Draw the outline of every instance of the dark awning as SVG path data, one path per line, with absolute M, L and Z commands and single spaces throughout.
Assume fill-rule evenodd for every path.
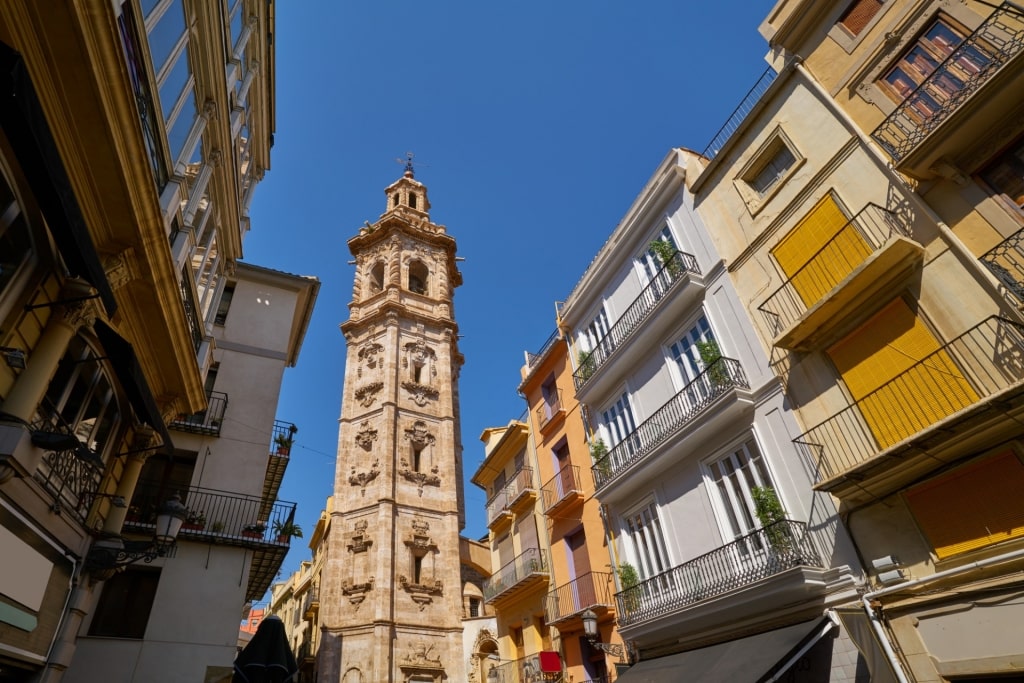
M 173 454 L 173 444 L 170 436 L 131 344 L 118 334 L 104 322 L 98 320 L 94 326 L 98 337 L 131 404 L 139 420 L 147 424 L 159 433 L 163 441 L 163 449 L 169 454 Z
M 116 300 L 94 245 L 44 113 L 21 55 L 0 41 L 0 124 L 46 220 L 47 226 L 71 275 L 85 279 L 98 292 L 108 316 L 112 316 L 117 308 Z
M 826 617 L 695 650 L 642 661 L 622 673 L 617 680 L 621 683 L 668 683 L 716 681 L 764 681 L 781 674 L 797 659 L 794 655 L 801 654 L 834 627 L 834 623 Z

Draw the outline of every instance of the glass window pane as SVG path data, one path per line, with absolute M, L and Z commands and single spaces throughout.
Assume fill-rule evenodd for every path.
M 176 0 L 165 12 L 149 34 L 149 42 L 153 65 L 154 73 L 159 74 L 174 48 L 185 33 L 185 17 L 184 10 L 181 0 Z
M 177 161 L 183 150 L 184 145 L 187 139 L 196 116 L 196 108 L 194 98 L 194 94 L 190 93 L 186 98 L 181 110 L 168 131 L 168 143 L 170 148 L 172 160 Z
M 159 97 L 164 117 L 166 123 L 189 80 L 190 76 L 188 53 L 187 48 L 178 55 L 173 67 L 166 76 L 159 90 Z

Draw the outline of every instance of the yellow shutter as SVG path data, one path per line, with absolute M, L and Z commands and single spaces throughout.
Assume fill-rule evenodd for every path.
M 1024 489 L 1024 465 L 1014 451 L 1008 451 L 970 464 L 913 488 L 905 492 L 905 499 L 919 526 L 932 545 L 940 559 L 972 549 L 1015 538 L 1024 536 L 1024 507 L 1021 503 L 1021 493 Z
M 871 252 L 869 245 L 849 221 L 831 195 L 826 195 L 815 206 L 772 250 L 772 254 L 794 287 L 806 306 L 812 306 L 863 262 Z
M 858 329 L 827 351 L 836 366 L 880 448 L 886 448 L 978 400 L 977 395 L 950 356 L 902 299 L 896 298 Z

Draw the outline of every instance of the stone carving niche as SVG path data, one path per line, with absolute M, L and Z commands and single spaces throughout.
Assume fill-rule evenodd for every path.
M 404 439 L 409 445 L 405 455 L 400 458 L 398 473 L 407 480 L 416 484 L 421 496 L 425 485 L 440 487 L 439 467 L 433 463 L 432 451 L 436 439 L 427 429 L 426 423 L 422 421 L 416 421 L 411 428 L 405 430 Z

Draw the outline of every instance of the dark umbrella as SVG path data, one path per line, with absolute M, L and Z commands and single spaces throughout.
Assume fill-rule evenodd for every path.
M 298 671 L 297 663 L 289 646 L 282 621 L 278 616 L 269 616 L 262 621 L 253 637 L 237 657 L 234 664 L 234 674 L 231 683 L 288 683 L 294 681 Z

